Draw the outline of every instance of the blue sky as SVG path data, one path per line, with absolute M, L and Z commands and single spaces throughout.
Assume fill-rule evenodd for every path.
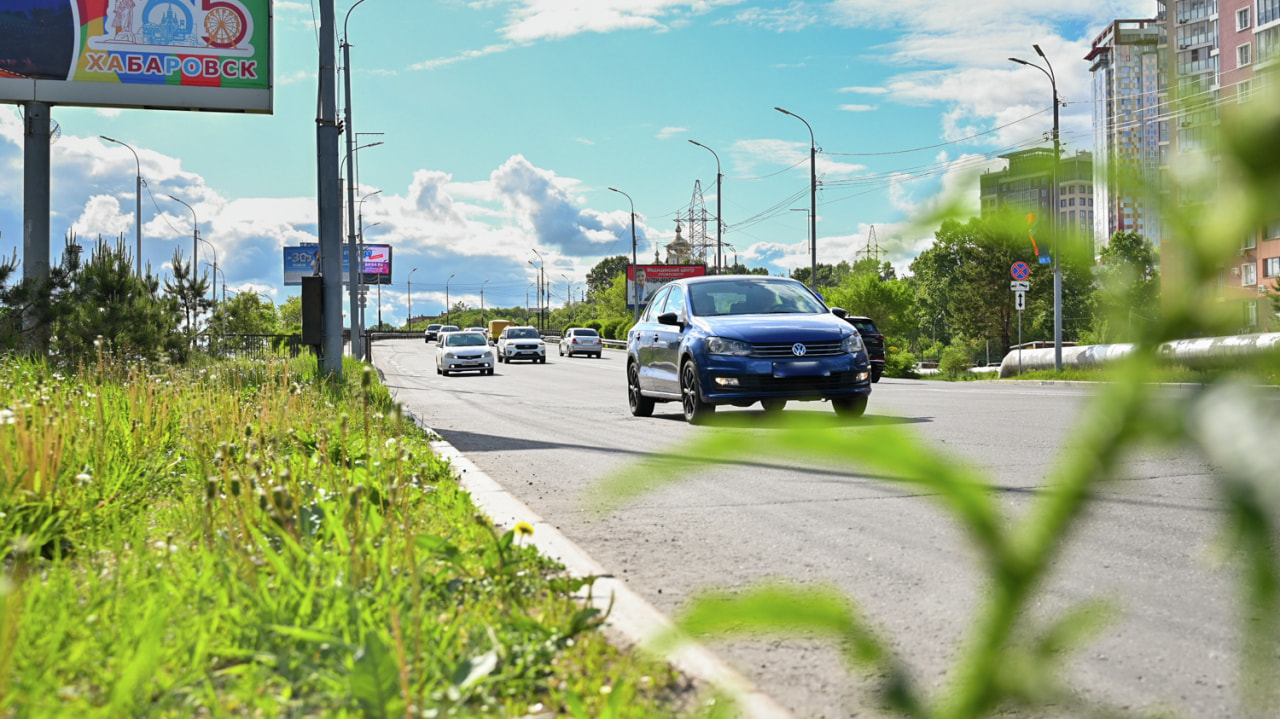
M 1079 2 L 868 0 L 754 2 L 750 0 L 367 0 L 350 14 L 353 124 L 363 143 L 384 142 L 359 152 L 359 196 L 379 191 L 361 205 L 367 240 L 394 246 L 394 284 L 382 288 L 383 320 L 400 323 L 407 313 L 410 270 L 415 314 L 442 311 L 448 277 L 450 299 L 491 306 L 523 305 L 534 276 L 535 248 L 544 259 L 556 306 L 602 257 L 631 253 L 629 204 L 613 185 L 634 199 L 641 261 L 674 237 L 677 213 L 687 211 L 698 180 L 708 213 L 715 213 L 715 158 L 692 139 L 720 155 L 727 259 L 781 273 L 809 264 L 807 233 L 809 132 L 801 121 L 773 110 L 780 105 L 811 124 L 818 147 L 818 261 L 831 264 L 865 251 L 872 225 L 881 254 L 902 271 L 931 240 L 930 226 L 917 224 L 948 190 L 977 210 L 977 173 L 1002 166 L 996 155 L 1044 142 L 1051 125 L 1048 81 L 1042 73 L 1008 62 L 1010 55 L 1036 61 L 1033 43 L 1045 50 L 1058 77 L 1065 151 L 1092 150 L 1090 77 L 1084 57 L 1091 41 L 1111 20 L 1154 16 L 1155 0 L 1083 0 Z M 191 252 L 191 213 L 168 195 L 190 202 L 218 257 L 229 291 L 261 291 L 280 301 L 298 289 L 283 287 L 281 248 L 316 240 L 316 109 L 318 49 L 314 2 L 274 2 L 275 111 L 271 116 L 61 107 L 52 108 L 62 133 L 52 148 L 53 256 L 70 228 L 83 239 L 124 233 L 133 247 L 134 157 L 124 148 L 98 139 L 103 134 L 129 143 L 142 157 L 144 259 L 161 270 L 177 246 Z M 8 258 L 22 249 L 22 126 L 17 105 L 0 109 L 0 252 Z M 338 32 L 352 2 L 337 3 Z M 201 244 L 202 265 L 213 254 Z

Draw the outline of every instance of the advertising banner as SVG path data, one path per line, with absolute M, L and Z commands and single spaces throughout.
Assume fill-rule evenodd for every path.
M 390 245 L 377 245 L 365 244 L 363 248 L 362 279 L 363 284 L 391 284 L 392 266 L 392 251 Z
M 304 245 L 295 247 L 284 247 L 283 273 L 285 286 L 298 286 L 302 284 L 302 277 L 319 274 L 319 247 L 315 245 Z M 391 250 L 390 245 L 364 245 L 364 261 L 362 265 L 362 284 L 391 284 L 392 269 Z M 343 244 L 342 279 L 344 284 L 349 284 L 350 269 L 348 245 Z
M 0 102 L 38 101 L 62 105 L 226 111 L 266 113 L 272 112 L 272 61 L 270 0 L 5 0 L 0 5 Z
M 628 265 L 627 274 L 627 289 L 626 300 L 628 309 L 635 309 L 636 285 L 640 285 L 640 307 L 645 307 L 653 294 L 665 284 L 677 279 L 702 276 L 706 276 L 706 265 Z

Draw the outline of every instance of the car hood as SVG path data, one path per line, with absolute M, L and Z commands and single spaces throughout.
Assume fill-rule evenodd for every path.
M 785 341 L 831 341 L 840 339 L 854 332 L 852 327 L 835 316 L 828 314 L 773 314 L 769 315 L 740 315 L 716 317 L 695 317 L 692 322 L 706 334 L 753 343 L 761 343 Z

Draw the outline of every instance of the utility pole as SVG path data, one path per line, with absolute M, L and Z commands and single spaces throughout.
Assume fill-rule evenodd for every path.
M 338 183 L 339 145 L 336 105 L 335 51 L 333 44 L 335 16 L 334 0 L 319 0 L 320 22 L 318 37 L 320 41 L 319 68 L 319 114 L 317 121 L 318 226 L 321 257 L 321 273 L 324 278 L 322 299 L 323 313 L 322 374 L 341 381 L 343 352 L 342 323 L 342 291 L 341 196 Z

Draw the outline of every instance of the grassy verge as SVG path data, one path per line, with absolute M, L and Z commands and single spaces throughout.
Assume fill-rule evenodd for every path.
M 691 695 L 687 683 L 664 664 L 612 647 L 599 630 L 602 617 L 571 599 L 584 582 L 563 576 L 558 566 L 521 544 L 526 527 L 500 535 L 476 512 L 447 464 L 432 453 L 423 434 L 404 418 L 374 375 L 348 363 L 343 386 L 317 382 L 314 359 L 241 362 L 160 371 L 103 363 L 70 377 L 38 363 L 9 359 L 0 367 L 0 716 L 46 717 L 509 716 L 637 717 L 677 715 Z

